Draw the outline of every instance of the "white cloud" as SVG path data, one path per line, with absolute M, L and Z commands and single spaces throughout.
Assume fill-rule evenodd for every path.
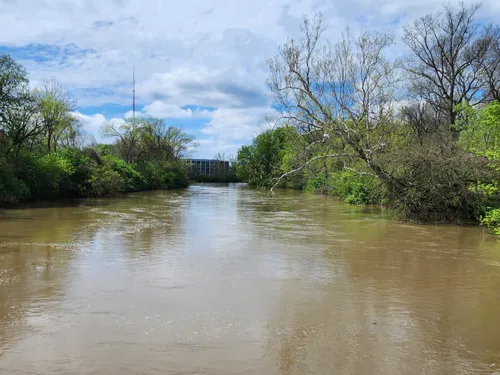
M 236 155 L 238 148 L 247 143 L 262 130 L 268 127 L 268 124 L 263 120 L 266 115 L 274 113 L 268 108 L 243 108 L 239 109 L 231 108 L 221 108 L 209 113 L 209 120 L 201 130 L 205 137 L 198 141 L 199 147 L 196 153 L 202 157 L 210 158 L 219 152 L 229 154 Z
M 229 141 L 240 141 L 250 139 L 257 134 L 254 134 L 264 126 L 263 118 L 272 112 L 266 108 L 252 108 L 236 109 L 222 108 L 216 110 L 210 114 L 210 120 L 207 125 L 200 131 L 204 134 L 217 137 L 222 140 Z
M 401 24 L 429 12 L 439 10 L 443 3 L 432 0 L 355 0 L 348 2 L 340 0 L 244 0 L 176 1 L 154 0 L 61 0 L 57 1 L 37 0 L 0 0 L 0 25 L 9 32 L 0 33 L 0 46 L 24 48 L 19 54 L 19 60 L 29 70 L 31 81 L 39 81 L 42 77 L 53 76 L 67 86 L 77 98 L 81 107 L 101 106 L 111 104 L 126 106 L 131 104 L 131 82 L 132 64 L 136 69 L 137 93 L 137 107 L 142 109 L 143 114 L 180 119 L 208 119 L 203 133 L 209 140 L 213 150 L 233 147 L 254 135 L 261 115 L 270 107 L 265 96 L 265 80 L 268 74 L 266 60 L 276 54 L 278 47 L 290 36 L 297 36 L 302 15 L 322 11 L 329 26 L 328 36 L 334 39 L 347 24 L 353 30 L 395 30 L 398 44 L 392 51 L 398 53 L 402 52 L 400 37 Z M 500 17 L 500 3 L 496 0 L 485 0 L 479 15 L 483 20 L 496 22 Z M 88 132 L 99 135 L 98 127 L 105 119 L 103 115 L 96 114 L 92 116 L 81 115 L 81 120 Z M 212 110 L 185 109 L 186 107 L 208 107 Z M 32 45 L 43 45 L 42 51 Z M 450 0 L 457 5 L 460 0 Z M 465 0 L 470 4 L 476 0 Z
M 177 68 L 165 73 L 153 74 L 149 79 L 138 84 L 137 89 L 138 96 L 154 101 L 152 105 L 156 107 L 162 106 L 162 108 L 177 106 L 195 105 L 207 107 L 238 107 L 261 106 L 268 104 L 265 95 L 265 77 L 262 73 L 258 79 L 239 69 L 211 69 L 198 65 L 191 66 Z
M 183 109 L 176 105 L 170 104 L 166 102 L 157 100 L 152 103 L 148 105 L 143 108 L 142 112 L 150 116 L 160 118 L 174 118 L 178 119 L 195 118 L 199 118 L 208 117 L 210 111 L 204 110 L 192 110 L 191 108 Z
M 109 143 L 113 141 L 110 139 L 104 138 L 101 134 L 103 127 L 107 124 L 111 122 L 118 123 L 124 123 L 124 119 L 120 118 L 113 118 L 108 120 L 105 116 L 101 114 L 87 115 L 81 113 L 77 111 L 73 112 L 72 111 L 72 115 L 77 118 L 80 123 L 85 131 L 87 133 L 95 138 L 98 142 Z

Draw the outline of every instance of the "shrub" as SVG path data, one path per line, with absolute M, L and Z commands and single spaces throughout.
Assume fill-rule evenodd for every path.
M 187 175 L 186 167 L 180 163 L 176 163 L 160 161 L 146 161 L 135 164 L 135 168 L 144 176 L 145 184 L 144 189 L 150 189 L 154 190 L 185 187 L 189 185 L 189 179 Z
M 95 172 L 92 176 L 89 181 L 90 187 L 88 191 L 88 195 L 93 196 L 101 196 L 119 194 L 125 190 L 125 181 L 119 173 L 105 165 L 96 168 Z
M 330 173 L 329 175 L 321 174 L 308 180 L 304 190 L 310 192 L 332 195 L 344 199 L 346 203 L 353 204 L 383 204 L 384 194 L 383 186 L 377 178 L 367 175 L 361 175 L 354 172 L 342 170 Z
M 62 196 L 66 196 L 67 192 L 70 188 L 71 184 L 70 176 L 75 172 L 75 169 L 68 160 L 59 154 L 54 153 L 45 155 L 40 157 L 33 154 L 24 155 L 17 163 L 18 178 L 24 181 L 29 189 L 31 198 L 42 199 L 49 199 Z
M 500 235 L 500 208 L 495 208 L 497 209 L 492 209 L 486 212 L 486 215 L 480 218 L 480 221 L 481 225 L 486 226 L 491 232 L 495 234 Z
M 30 192 L 28 188 L 24 182 L 15 176 L 15 172 L 13 166 L 4 160 L 0 160 L 0 204 L 5 205 L 14 204 L 29 198 Z
M 131 192 L 141 190 L 147 185 L 147 182 L 143 175 L 133 166 L 135 165 L 128 164 L 123 160 L 113 155 L 109 154 L 101 157 L 103 162 L 107 167 L 113 171 L 117 172 L 122 178 L 123 182 L 123 191 Z

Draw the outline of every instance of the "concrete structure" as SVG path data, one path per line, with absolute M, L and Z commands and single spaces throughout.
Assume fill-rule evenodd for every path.
M 212 159 L 188 159 L 188 161 L 192 163 L 189 172 L 190 177 L 203 175 L 208 176 L 229 176 L 229 162 Z

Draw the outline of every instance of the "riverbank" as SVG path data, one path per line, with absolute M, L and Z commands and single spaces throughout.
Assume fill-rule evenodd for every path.
M 100 144 L 83 129 L 79 119 L 74 115 L 77 103 L 66 88 L 54 79 L 43 79 L 32 91 L 26 70 L 8 54 L 0 54 L 1 95 L 0 102 L 0 206 L 16 205 L 22 202 L 70 198 L 111 196 L 129 192 L 186 187 L 189 183 L 186 162 L 182 160 L 192 148 L 194 137 L 186 133 L 179 127 L 167 125 L 162 119 L 150 117 L 132 117 L 104 123 L 99 131 L 102 137 L 112 140 L 111 144 Z
M 77 198 L 116 196 L 124 193 L 153 190 L 173 189 L 187 187 L 189 182 L 185 165 L 180 161 L 141 161 L 133 163 L 127 163 L 123 160 L 111 154 L 99 154 L 93 149 L 66 148 L 59 151 L 43 155 L 29 153 L 21 154 L 11 159 L 0 159 L 0 207 L 11 207 L 30 202 Z
M 406 140 L 409 144 L 407 149 L 394 148 L 384 155 L 385 169 L 376 173 L 363 159 L 346 154 L 337 154 L 330 152 L 336 145 L 320 145 L 314 154 L 311 148 L 305 147 L 309 154 L 305 155 L 301 143 L 304 139 L 298 130 L 292 127 L 284 127 L 267 130 L 253 139 L 252 144 L 240 148 L 236 161 L 237 176 L 252 185 L 270 188 L 277 187 L 292 188 L 339 198 L 348 204 L 361 205 L 381 205 L 390 209 L 400 221 L 416 223 L 475 223 L 485 226 L 494 233 L 500 234 L 500 182 L 498 178 L 500 169 L 500 152 L 493 146 L 479 148 L 479 132 L 486 136 L 496 132 L 497 139 L 500 140 L 496 119 L 500 119 L 500 103 L 493 103 L 476 112 L 478 120 L 462 130 L 459 139 L 444 150 L 423 151 L 421 144 L 411 145 L 414 141 L 411 137 Z M 470 130 L 476 123 L 482 126 Z M 442 151 L 446 156 L 435 154 Z

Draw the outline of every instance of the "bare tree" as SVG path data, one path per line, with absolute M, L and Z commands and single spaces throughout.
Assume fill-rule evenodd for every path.
M 389 63 L 384 56 L 384 50 L 394 42 L 389 35 L 363 33 L 355 40 L 347 29 L 338 43 L 332 44 L 321 39 L 325 27 L 322 16 L 318 14 L 311 20 L 305 16 L 302 28 L 302 37 L 297 40 L 289 40 L 280 50 L 279 55 L 269 61 L 271 73 L 268 83 L 275 103 L 282 113 L 280 119 L 297 128 L 299 133 L 307 137 L 309 148 L 333 138 L 338 139 L 337 146 L 324 155 L 316 155 L 314 160 L 335 157 L 361 159 L 378 176 L 388 182 L 397 183 L 382 166 L 377 156 L 389 147 L 391 130 L 394 126 L 392 106 L 397 77 L 393 64 Z M 310 164 L 313 160 L 308 160 L 304 165 Z
M 218 176 L 224 176 L 228 174 L 229 172 L 229 164 L 231 156 L 223 152 L 220 152 L 215 154 L 213 158 L 216 162 L 215 163 L 215 175 Z
M 404 41 L 413 53 L 403 62 L 403 67 L 409 74 L 411 90 L 416 96 L 418 100 L 423 100 L 433 107 L 435 111 L 441 115 L 441 120 L 453 128 L 457 120 L 458 109 L 456 105 L 467 102 L 473 104 L 481 102 L 483 96 L 481 91 L 484 87 L 484 76 L 482 67 L 485 61 L 491 45 L 491 38 L 486 29 L 476 22 L 474 17 L 480 5 L 467 6 L 463 4 L 457 9 L 446 5 L 443 14 L 431 14 L 418 19 L 413 24 L 404 26 Z
M 486 85 L 486 97 L 489 99 L 500 101 L 500 27 L 490 27 L 487 33 L 491 38 L 491 43 L 485 60 L 482 66 L 485 77 Z
M 442 113 L 436 110 L 436 108 L 427 102 L 419 100 L 415 100 L 403 106 L 401 113 L 403 119 L 410 127 L 414 132 L 418 141 L 423 144 L 425 138 L 431 135 L 435 135 L 438 131 L 442 130 L 449 131 L 449 124 L 443 121 Z

